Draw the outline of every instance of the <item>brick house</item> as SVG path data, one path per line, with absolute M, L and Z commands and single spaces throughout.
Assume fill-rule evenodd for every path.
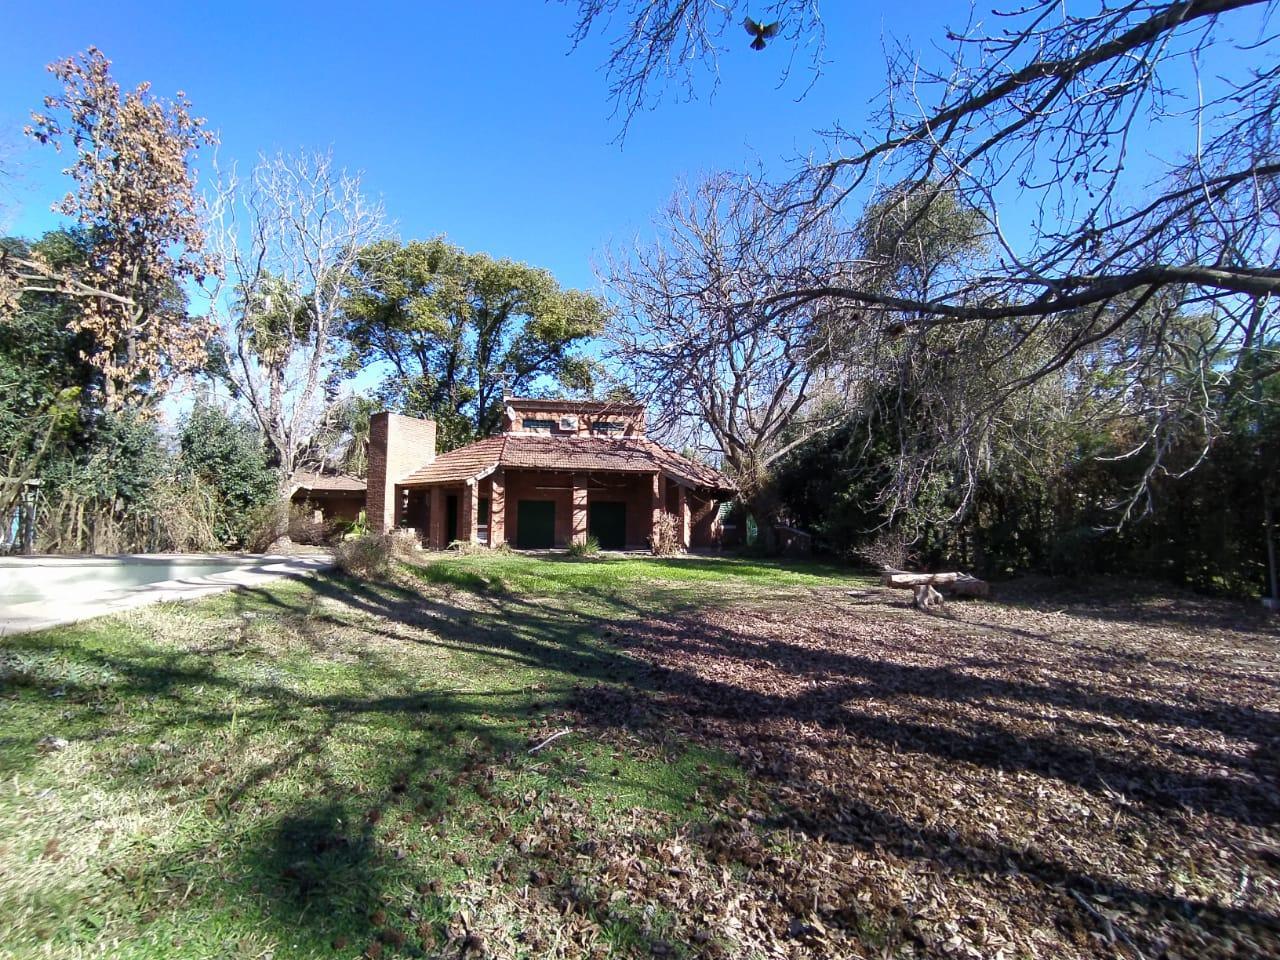
M 455 541 L 531 549 L 567 546 L 593 535 L 605 550 L 646 547 L 663 512 L 673 516 L 685 547 L 714 547 L 720 542 L 719 505 L 734 494 L 732 483 L 719 471 L 684 457 L 646 438 L 643 406 L 603 402 L 535 400 L 506 397 L 503 433 L 437 456 L 435 450 L 436 423 L 383 412 L 371 419 L 367 505 L 369 522 L 376 530 L 413 529 L 428 547 L 442 548 Z

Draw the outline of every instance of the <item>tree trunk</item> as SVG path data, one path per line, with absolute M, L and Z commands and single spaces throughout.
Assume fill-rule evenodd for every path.
M 756 544 L 757 548 L 767 555 L 773 555 L 779 553 L 779 545 L 776 529 L 778 511 L 776 500 L 763 491 L 750 496 L 743 501 L 749 515 L 755 522 L 757 531 Z
M 913 604 L 916 608 L 927 611 L 943 607 L 945 603 L 943 596 L 932 586 L 926 583 L 917 585 L 913 588 L 914 597 Z
M 1269 596 L 1272 602 L 1280 601 L 1280 574 L 1278 570 L 1277 551 L 1275 537 L 1275 524 L 1272 497 L 1269 490 L 1264 487 L 1263 496 L 1264 517 L 1263 530 L 1266 543 L 1266 548 L 1268 563 L 1268 576 Z

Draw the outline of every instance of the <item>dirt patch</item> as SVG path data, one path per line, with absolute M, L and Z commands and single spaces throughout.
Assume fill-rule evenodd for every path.
M 732 752 L 764 787 L 768 798 L 724 798 L 718 823 L 696 842 L 709 862 L 730 864 L 741 881 L 704 887 L 698 897 L 734 896 L 734 921 L 755 926 L 741 939 L 776 955 L 879 956 L 900 952 L 981 957 L 1224 957 L 1280 955 L 1280 640 L 1273 622 L 1241 616 L 1233 605 L 1115 597 L 1098 602 L 1025 593 L 1010 603 L 952 603 L 945 618 L 914 613 L 903 595 L 876 590 L 819 592 L 781 604 L 650 618 L 620 633 L 614 641 L 642 664 L 633 683 L 583 690 L 570 720 L 619 739 L 677 737 Z

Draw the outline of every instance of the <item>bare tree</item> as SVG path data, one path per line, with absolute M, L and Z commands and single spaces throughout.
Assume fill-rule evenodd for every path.
M 1052 0 L 1039 0 L 949 33 L 941 53 L 923 57 L 899 46 L 889 56 L 886 96 L 863 130 L 827 130 L 828 156 L 803 165 L 781 184 L 755 184 L 760 203 L 789 228 L 775 242 L 804 247 L 811 229 L 826 235 L 836 221 L 859 253 L 842 270 L 818 269 L 806 280 L 778 284 L 766 298 L 746 297 L 735 309 L 785 327 L 791 314 L 839 318 L 827 335 L 860 344 L 878 338 L 936 352 L 943 361 L 916 365 L 943 398 L 956 370 L 980 371 L 986 401 L 952 420 L 980 429 L 987 416 L 1041 381 L 1099 362 L 1116 374 L 1108 409 L 1147 423 L 1130 455 L 1149 455 L 1154 471 L 1180 428 L 1190 423 L 1210 440 L 1216 427 L 1206 397 L 1280 371 L 1274 351 L 1242 376 L 1231 371 L 1230 357 L 1265 350 L 1278 336 L 1280 277 L 1280 165 L 1276 134 L 1280 77 L 1267 0 L 1099 0 L 1091 13 L 1077 13 Z M 892 266 L 863 242 L 874 234 L 882 251 L 900 249 L 891 234 L 907 235 L 940 203 L 957 204 L 981 220 L 986 257 L 932 278 L 926 294 L 882 282 Z M 669 80 L 660 66 L 701 30 L 717 29 L 717 13 L 698 5 L 652 0 L 625 5 L 632 23 L 665 22 L 642 59 L 620 40 L 613 55 L 632 68 L 625 90 Z M 887 185 L 916 199 L 913 216 L 872 224 L 857 211 Z M 1136 177 L 1134 153 L 1157 150 L 1165 169 Z M 588 26 L 625 4 L 600 0 L 580 5 Z M 793 0 L 777 16 L 803 23 L 811 4 Z M 937 444 L 965 440 L 952 429 Z
M 338 331 L 342 291 L 361 249 L 386 234 L 382 205 L 363 196 L 359 176 L 335 169 L 329 154 L 263 158 L 244 182 L 232 170 L 211 205 L 217 226 L 213 234 L 226 279 L 213 298 L 221 319 L 226 376 L 261 430 L 285 483 L 299 467 L 328 401 L 324 387 L 333 370 L 334 338 Z
M 737 480 L 743 498 L 766 539 L 770 536 L 777 508 L 770 495 L 768 475 L 770 464 L 804 441 L 839 422 L 841 393 L 830 379 L 828 345 L 815 334 L 821 301 L 810 301 L 805 309 L 778 314 L 765 323 L 765 303 L 788 285 L 813 281 L 815 265 L 840 264 L 839 233 L 809 229 L 803 244 L 777 242 L 789 229 L 736 180 L 717 176 L 673 197 L 659 225 L 662 237 L 653 245 L 612 257 L 603 273 L 619 297 L 619 310 L 609 332 L 615 357 L 633 378 L 633 392 L 654 411 L 653 429 L 717 455 Z

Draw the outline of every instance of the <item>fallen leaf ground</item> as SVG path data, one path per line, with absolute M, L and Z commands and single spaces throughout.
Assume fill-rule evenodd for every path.
M 1002 590 L 999 602 L 954 603 L 943 617 L 912 612 L 906 600 L 837 569 L 744 561 L 442 557 L 404 567 L 390 585 L 319 579 L 0 641 L 0 956 L 890 957 L 1280 957 L 1280 632 L 1248 607 L 1192 597 L 1027 584 Z

